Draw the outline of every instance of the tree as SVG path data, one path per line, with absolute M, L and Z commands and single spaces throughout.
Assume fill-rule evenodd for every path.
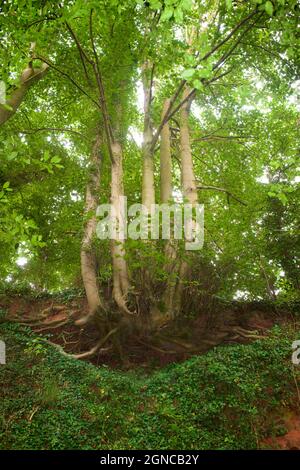
M 267 166 L 275 165 L 279 123 L 278 113 L 284 113 L 286 126 L 295 126 L 295 107 L 289 97 L 296 78 L 297 43 L 296 29 L 298 6 L 296 1 L 200 2 L 187 0 L 157 1 L 70 1 L 58 5 L 50 1 L 25 6 L 19 2 L 10 2 L 1 7 L 4 45 L 1 55 L 9 99 L 0 110 L 0 118 L 3 148 L 2 203 L 5 207 L 3 243 L 10 247 L 2 263 L 9 267 L 11 259 L 23 252 L 29 255 L 30 261 L 24 270 L 4 268 L 3 272 L 17 279 L 30 278 L 35 288 L 55 289 L 59 285 L 72 285 L 78 277 L 80 258 L 82 279 L 89 306 L 89 314 L 78 321 L 82 325 L 93 319 L 101 331 L 105 320 L 126 321 L 146 330 L 156 330 L 191 309 L 196 309 L 200 294 L 233 297 L 237 292 L 264 297 L 274 291 L 281 264 L 288 278 L 297 286 L 295 256 L 289 262 L 274 235 L 272 251 L 266 248 L 267 231 L 289 226 L 275 204 L 285 205 L 286 193 L 294 194 L 294 173 L 286 173 L 285 180 L 270 180 L 271 190 L 266 192 L 259 179 Z M 121 197 L 128 196 L 128 203 L 142 202 L 149 213 L 154 203 L 171 203 L 176 195 L 194 207 L 199 201 L 206 206 L 205 239 L 206 249 L 196 253 L 185 253 L 184 242 L 153 240 L 142 242 L 124 239 Z M 111 201 L 115 213 L 116 235 L 110 244 L 96 237 L 96 210 L 98 203 Z M 286 156 L 296 165 L 297 148 L 282 146 L 277 170 L 282 168 Z M 11 211 L 23 226 L 17 244 L 15 229 L 11 227 Z M 143 110 L 138 107 L 138 92 L 143 90 Z M 142 133 L 142 142 L 133 142 L 132 135 Z M 283 128 L 282 132 L 288 133 L 294 141 L 294 132 Z M 42 286 L 37 283 L 43 265 Z M 25 230 L 23 220 L 31 221 Z M 275 264 L 267 266 L 269 259 Z

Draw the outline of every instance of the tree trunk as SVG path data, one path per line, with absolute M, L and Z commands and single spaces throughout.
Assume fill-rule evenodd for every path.
M 181 183 L 184 202 L 191 204 L 194 206 L 198 203 L 197 185 L 194 170 L 191 147 L 190 140 L 189 117 L 191 102 L 189 99 L 181 108 L 180 117 L 180 147 L 181 169 Z M 185 281 L 187 280 L 189 273 L 189 265 L 186 260 L 182 260 L 179 269 L 179 276 L 174 295 L 173 305 L 174 315 L 178 315 L 180 313 L 182 306 L 182 299 Z M 190 93 L 192 89 L 185 87 L 182 98 L 183 101 Z
M 123 159 L 121 143 L 115 141 L 112 145 L 111 143 L 113 159 L 112 163 L 111 196 L 111 202 L 114 212 L 115 236 L 111 243 L 112 260 L 113 270 L 113 296 L 116 303 L 123 313 L 129 314 L 131 313 L 126 306 L 126 300 L 129 288 L 129 279 L 127 266 L 124 237 L 126 224 L 125 216 L 122 205 L 123 203 L 124 192 L 123 183 L 123 166 L 122 159 Z
M 91 159 L 90 175 L 86 190 L 85 209 L 85 213 L 88 218 L 85 227 L 81 247 L 81 272 L 89 308 L 89 312 L 87 316 L 82 318 L 75 323 L 83 325 L 103 309 L 103 305 L 100 297 L 99 288 L 97 277 L 97 259 L 95 251 L 93 247 L 93 243 L 96 232 L 97 219 L 96 218 L 96 211 L 98 203 L 100 184 L 102 157 L 100 149 L 101 143 L 101 136 L 98 134 L 95 139 L 92 150 Z
M 41 68 L 37 68 L 29 67 L 24 70 L 20 78 L 20 86 L 14 90 L 10 98 L 5 102 L 6 108 L 0 103 L 0 126 L 2 125 L 10 118 L 15 114 L 20 105 L 24 99 L 27 92 L 30 87 L 44 76 L 48 70 L 48 64 L 42 64 Z
M 174 310 L 173 305 L 176 286 L 176 276 L 178 267 L 176 261 L 176 247 L 172 238 L 166 242 L 165 251 L 166 262 L 164 268 L 168 276 L 162 298 L 160 303 L 163 307 L 154 306 L 151 310 L 151 317 L 154 328 L 160 327 L 174 318 Z M 167 122 L 163 127 L 161 131 L 160 146 L 160 202 L 166 204 L 170 202 L 172 198 L 172 166 L 171 155 L 170 134 L 169 123 Z M 170 100 L 166 99 L 163 106 L 162 116 L 161 119 L 163 120 L 166 112 L 168 109 Z
M 181 168 L 181 177 L 182 191 L 185 202 L 187 202 L 193 205 L 198 202 L 198 198 L 197 185 L 195 176 L 194 172 L 191 148 L 190 140 L 189 123 L 189 114 L 190 110 L 191 102 L 188 101 L 184 103 L 181 109 L 180 132 L 180 146 Z M 182 100 L 184 100 L 190 94 L 191 90 L 190 88 L 186 87 L 183 93 Z
M 143 143 L 142 151 L 143 155 L 142 193 L 142 203 L 150 215 L 151 211 L 151 207 L 155 202 L 154 170 L 153 152 L 151 149 L 151 145 L 153 137 L 153 134 L 151 122 L 151 109 L 152 89 L 151 68 L 150 63 L 147 62 L 143 67 L 142 73 L 144 97 L 144 120 Z
M 170 132 L 169 123 L 167 122 L 163 127 L 161 132 L 160 149 L 160 197 L 161 203 L 167 203 L 171 200 L 172 196 L 172 168 L 171 153 L 170 136 Z M 162 116 L 161 119 L 163 120 L 168 109 L 170 101 L 169 99 L 166 99 L 163 106 Z

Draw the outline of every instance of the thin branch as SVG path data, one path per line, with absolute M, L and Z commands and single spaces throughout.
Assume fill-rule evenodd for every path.
M 184 100 L 178 105 L 174 111 L 172 111 L 173 106 L 180 93 L 186 84 L 186 80 L 182 80 L 177 89 L 175 93 L 171 99 L 167 110 L 164 117 L 160 123 L 158 128 L 153 137 L 150 149 L 153 151 L 160 134 L 164 126 L 173 115 L 179 110 L 186 100 Z M 221 47 L 230 40 L 231 37 L 246 23 L 259 12 L 256 8 L 246 17 L 238 23 L 228 35 L 200 59 L 200 62 L 208 58 Z M 195 94 L 197 90 L 193 89 L 190 96 L 186 99 L 190 99 Z M 220 78 L 222 76 L 218 76 L 214 81 Z M 235 44 L 235 48 L 239 44 Z M 221 58 L 222 62 L 225 59 Z M 218 66 L 219 60 L 216 65 Z M 254 25 L 252 23 L 251 27 Z M 194 68 L 198 67 L 196 65 Z
M 186 80 L 182 80 L 177 89 L 175 93 L 170 100 L 169 105 L 166 111 L 165 115 L 160 124 L 157 130 L 153 136 L 153 137 L 150 148 L 152 152 L 154 149 L 162 129 L 163 129 L 164 125 L 167 123 L 170 118 L 169 116 L 173 106 L 175 102 L 186 83 Z
M 37 132 L 43 132 L 41 131 L 50 132 L 65 132 L 72 133 L 86 139 L 86 136 L 83 134 L 77 131 L 71 130 L 73 129 L 64 128 L 48 127 L 44 127 L 44 128 L 24 129 L 18 129 L 13 132 L 15 132 L 25 134 L 34 134 Z
M 283 57 L 281 57 L 281 55 L 274 52 L 265 47 L 260 45 L 254 44 L 247 42 L 241 42 L 241 44 L 255 48 L 258 48 L 264 51 L 268 54 L 285 63 L 289 65 L 291 65 L 289 61 Z
M 222 56 L 216 63 L 213 67 L 213 70 L 218 69 L 221 64 L 225 63 L 226 59 L 231 55 L 241 42 L 242 40 L 249 31 L 253 28 L 256 23 L 264 14 L 264 12 L 262 12 L 256 20 L 249 25 L 248 26 L 242 33 L 237 40 L 229 50 L 225 53 Z
M 235 33 L 237 31 L 247 22 L 254 16 L 258 13 L 258 9 L 254 9 L 249 15 L 239 22 L 227 36 L 215 46 L 200 59 L 200 61 L 203 61 L 210 57 L 213 54 L 221 47 L 231 39 L 231 38 Z
M 193 99 L 197 91 L 195 88 L 194 88 L 176 107 L 169 115 L 167 121 L 172 118 L 185 103 Z
M 95 45 L 93 33 L 93 9 L 91 9 L 90 14 L 89 28 L 90 32 L 90 38 L 92 46 L 94 56 L 95 60 L 95 64 L 93 61 L 93 67 L 96 78 L 99 91 L 99 96 L 101 105 L 100 106 L 102 113 L 104 122 L 104 126 L 107 140 L 110 157 L 112 163 L 114 159 L 113 154 L 111 146 L 111 143 L 114 142 L 114 138 L 110 124 L 109 117 L 106 104 L 104 88 L 102 80 L 102 77 L 100 69 L 99 60 Z
M 79 52 L 80 57 L 84 71 L 87 80 L 90 85 L 91 81 L 87 71 L 85 60 L 90 64 L 93 65 L 93 61 L 89 58 L 81 45 L 79 40 L 76 34 L 71 27 L 67 21 L 65 23 L 70 33 L 73 38 Z
M 211 79 L 205 84 L 209 85 L 222 78 L 232 72 L 233 68 L 231 68 L 226 71 L 222 73 L 221 74 L 216 76 L 216 75 Z
M 208 140 L 242 140 L 251 138 L 251 136 L 226 136 L 211 134 L 194 139 L 193 138 L 193 142 L 203 141 Z
M 235 200 L 241 204 L 245 206 L 247 206 L 247 204 L 238 198 L 229 191 L 223 188 L 221 188 L 209 185 L 201 185 L 196 187 L 199 190 L 213 190 L 225 193 L 230 197 Z
M 65 23 L 76 44 L 81 54 L 90 65 L 94 65 L 94 61 L 91 59 L 89 57 L 82 47 L 78 38 L 76 34 L 73 30 L 68 22 L 66 21 Z
M 68 74 L 62 70 L 57 67 L 48 60 L 41 56 L 36 56 L 33 58 L 41 60 L 47 64 L 50 67 L 55 70 L 70 81 L 77 89 L 94 103 L 97 107 L 101 109 L 98 102 L 91 97 L 72 77 Z

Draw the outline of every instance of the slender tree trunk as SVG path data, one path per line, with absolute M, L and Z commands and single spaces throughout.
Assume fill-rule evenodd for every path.
M 182 191 L 185 201 L 189 203 L 194 205 L 198 202 L 198 198 L 197 185 L 194 170 L 192 156 L 190 140 L 189 121 L 189 117 L 190 107 L 191 103 L 187 101 L 181 108 L 180 133 L 180 145 L 181 167 L 181 177 Z M 191 90 L 190 88 L 186 87 L 183 93 L 182 100 L 183 100 L 190 94 Z
M 189 117 L 191 102 L 187 101 L 181 108 L 180 117 L 180 146 L 181 168 L 181 184 L 184 201 L 195 206 L 198 202 L 197 185 L 194 170 L 191 147 L 190 140 Z M 189 273 L 189 264 L 184 260 L 182 260 L 179 269 L 179 276 L 174 295 L 173 305 L 174 315 L 178 315 L 180 313 L 182 305 L 182 300 L 184 285 Z M 190 93 L 192 89 L 185 87 L 182 98 L 183 101 Z
M 172 168 L 171 153 L 170 136 L 170 132 L 169 123 L 167 122 L 163 127 L 161 132 L 160 149 L 160 197 L 161 203 L 167 203 L 171 200 L 172 196 Z M 168 109 L 170 101 L 169 99 L 166 99 L 163 106 L 162 116 L 161 119 L 163 120 Z
M 81 272 L 89 308 L 89 312 L 87 316 L 82 318 L 75 323 L 83 325 L 103 309 L 103 305 L 100 296 L 99 287 L 97 277 L 97 259 L 95 250 L 93 246 L 93 242 L 96 232 L 96 227 L 97 223 L 96 216 L 96 211 L 98 203 L 102 157 L 100 149 L 101 145 L 101 138 L 99 133 L 95 139 L 92 150 L 91 159 L 90 175 L 86 190 L 85 207 L 85 213 L 88 218 L 85 227 L 81 247 Z
M 111 203 L 114 211 L 115 235 L 115 239 L 112 240 L 111 245 L 113 272 L 113 296 L 116 303 L 123 313 L 131 313 L 127 308 L 126 303 L 129 287 L 129 278 L 126 258 L 124 234 L 126 221 L 122 206 L 124 194 L 123 179 L 123 161 L 122 148 L 120 143 L 116 141 L 112 145 L 112 151 L 113 159 L 112 163 L 111 196 Z
M 151 310 L 151 316 L 154 327 L 160 327 L 170 320 L 174 318 L 174 311 L 173 304 L 176 286 L 176 273 L 177 269 L 176 256 L 176 248 L 173 241 L 172 238 L 166 242 L 165 249 L 165 253 L 166 261 L 164 269 L 168 276 L 160 304 L 162 305 L 162 308 L 155 305 Z M 171 155 L 170 134 L 169 123 L 167 122 L 163 127 L 161 131 L 160 146 L 160 202 L 166 204 L 170 202 L 172 198 L 172 166 Z M 166 112 L 168 109 L 170 100 L 166 99 L 163 106 L 162 116 L 161 119 L 163 120 Z
M 143 65 L 142 73 L 144 97 L 144 120 L 143 143 L 142 151 L 143 155 L 142 193 L 142 203 L 146 208 L 149 214 L 151 213 L 151 205 L 155 204 L 154 168 L 154 157 L 153 152 L 151 149 L 151 145 L 153 137 L 153 132 L 151 122 L 151 108 L 152 90 L 151 67 L 149 63 Z
M 41 68 L 34 68 L 30 66 L 23 71 L 20 78 L 20 86 L 14 90 L 10 98 L 6 102 L 4 108 L 3 104 L 0 104 L 0 126 L 2 125 L 10 118 L 15 114 L 20 105 L 24 99 L 26 94 L 30 87 L 44 76 L 48 70 L 48 64 L 42 64 Z

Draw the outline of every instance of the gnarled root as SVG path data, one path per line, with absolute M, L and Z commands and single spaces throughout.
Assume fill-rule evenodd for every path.
M 99 340 L 94 347 L 87 351 L 82 353 L 76 354 L 71 354 L 64 351 L 63 347 L 57 344 L 44 339 L 40 340 L 52 346 L 60 352 L 63 356 L 75 359 L 80 359 L 89 358 L 93 356 L 98 352 L 98 353 L 102 352 L 102 353 L 107 351 L 111 348 L 110 347 L 106 348 L 102 348 L 102 347 L 112 335 L 114 335 L 119 329 L 119 327 L 115 327 L 107 333 L 107 335 Z

